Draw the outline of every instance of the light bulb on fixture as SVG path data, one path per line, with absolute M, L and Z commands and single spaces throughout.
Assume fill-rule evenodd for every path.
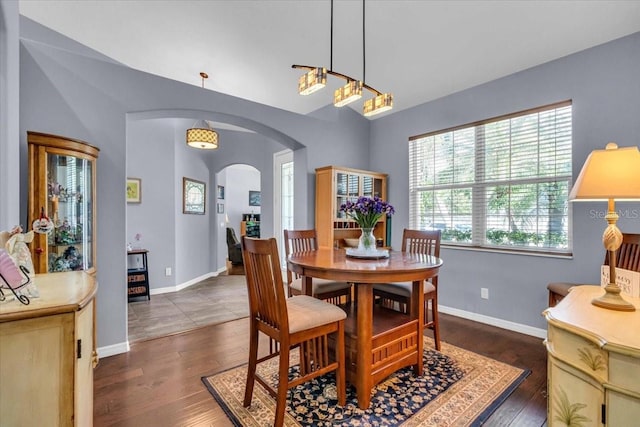
M 368 117 L 393 109 L 393 95 L 389 93 L 384 93 L 379 95 L 366 101 L 365 102 L 363 108 L 363 114 Z
M 346 85 L 339 88 L 334 92 L 334 106 L 341 107 L 346 105 L 361 98 L 362 96 L 362 82 L 360 81 L 350 80 Z
M 326 68 L 322 67 L 318 67 L 313 69 L 300 77 L 298 84 L 298 90 L 301 95 L 308 95 L 313 93 L 325 87 L 326 83 L 327 72 Z

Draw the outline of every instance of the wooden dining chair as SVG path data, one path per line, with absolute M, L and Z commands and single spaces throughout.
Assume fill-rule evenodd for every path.
M 255 239 L 242 236 L 242 249 L 249 300 L 250 343 L 246 385 L 243 406 L 248 407 L 251 403 L 255 381 L 261 384 L 276 401 L 274 426 L 278 427 L 283 425 L 288 390 L 313 378 L 335 371 L 338 405 L 345 405 L 346 399 L 344 325 L 346 314 L 341 308 L 310 296 L 302 295 L 287 298 L 285 294 L 276 242 L 275 238 L 265 239 Z M 267 380 L 256 372 L 257 364 L 274 357 L 279 357 L 278 374 L 278 383 L 276 388 L 272 387 Z M 277 343 L 276 350 L 265 356 L 258 359 L 258 344 L 260 331 Z M 300 375 L 289 378 L 289 358 L 291 350 L 299 346 L 300 356 Z M 330 359 L 329 338 L 330 334 L 335 334 L 335 343 L 334 358 Z
M 319 299 L 325 300 L 334 304 L 345 304 L 351 302 L 352 288 L 352 283 L 340 282 L 315 278 L 312 283 L 312 295 Z M 285 253 L 287 257 L 291 254 L 302 252 L 313 251 L 318 250 L 317 234 L 315 229 L 307 230 L 284 230 Z M 287 276 L 288 292 L 290 296 L 302 294 L 302 278 L 297 274 L 287 269 Z
M 640 234 L 629 234 L 623 234 L 623 240 L 621 245 L 616 254 L 616 267 L 622 269 L 638 272 L 640 272 Z M 564 282 L 552 282 L 547 285 L 548 293 L 548 303 L 549 307 L 553 307 L 559 303 L 570 291 L 575 286 L 579 286 L 584 284 Z M 605 250 L 604 265 L 609 265 L 609 252 Z
M 405 252 L 429 255 L 440 257 L 441 230 L 416 230 L 404 229 L 403 234 L 401 250 Z M 402 282 L 400 283 L 378 284 L 373 285 L 374 298 L 378 299 L 382 306 L 408 312 L 412 289 L 412 282 Z M 438 298 L 437 294 L 438 284 L 438 275 L 424 282 L 424 327 L 433 330 L 435 346 L 436 350 L 440 350 L 440 339 L 438 313 Z

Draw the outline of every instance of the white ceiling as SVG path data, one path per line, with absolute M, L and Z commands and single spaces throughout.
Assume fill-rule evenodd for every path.
M 200 70 L 209 73 L 205 88 L 304 114 L 331 103 L 333 90 L 343 84 L 342 80 L 329 77 L 329 88 L 308 96 L 297 95 L 297 79 L 304 71 L 291 69 L 292 63 L 330 67 L 330 0 L 155 1 L 149 0 L 64 0 L 20 0 L 20 13 L 44 25 L 135 69 L 200 86 Z M 640 1 L 524 1 L 442 1 L 370 0 L 366 3 L 366 83 L 382 92 L 393 92 L 395 112 L 630 34 L 640 30 Z M 334 0 L 333 70 L 357 78 L 363 76 L 362 33 L 362 1 Z M 350 105 L 361 112 L 362 100 Z

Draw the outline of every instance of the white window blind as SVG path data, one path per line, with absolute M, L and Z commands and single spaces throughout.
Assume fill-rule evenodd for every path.
M 409 139 L 410 228 L 419 229 L 442 229 L 442 244 L 447 244 L 529 251 L 555 251 L 565 253 L 572 251 L 569 230 L 568 200 L 572 171 L 572 109 L 570 101 L 415 137 Z

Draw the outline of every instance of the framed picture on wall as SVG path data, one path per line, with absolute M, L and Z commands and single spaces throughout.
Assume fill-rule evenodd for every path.
M 261 206 L 261 195 L 260 191 L 249 191 L 249 206 Z
M 224 204 L 222 203 L 217 203 L 217 213 L 220 214 L 224 213 Z
M 183 214 L 205 214 L 206 200 L 206 183 L 189 178 L 183 177 Z
M 225 189 L 224 186 L 217 185 L 217 199 L 219 199 L 223 200 L 225 197 L 225 192 L 224 194 Z
M 127 203 L 141 203 L 141 178 L 127 178 L 126 185 L 126 199 Z

